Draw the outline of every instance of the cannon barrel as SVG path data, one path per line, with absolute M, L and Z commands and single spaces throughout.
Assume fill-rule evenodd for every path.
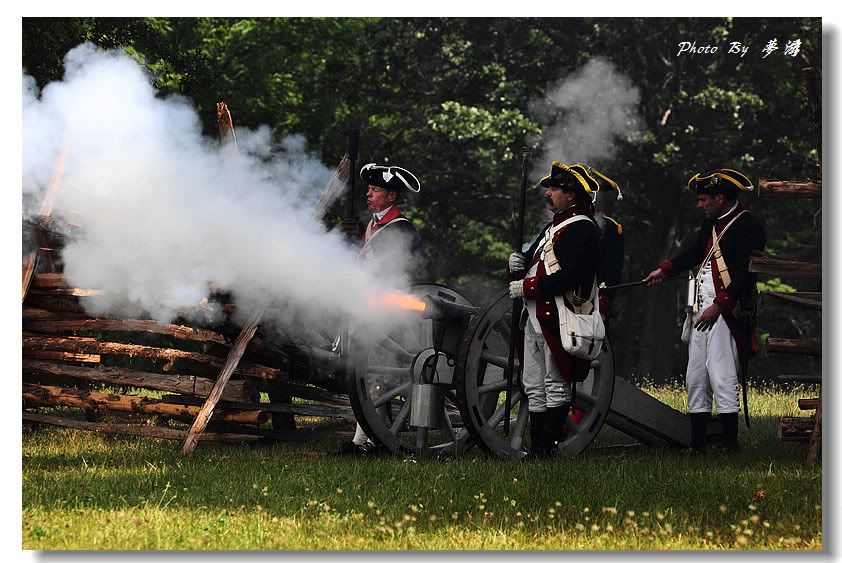
M 471 315 L 475 314 L 482 308 L 478 307 L 458 304 L 433 296 L 428 296 L 423 299 L 426 305 L 423 315 L 436 321 L 442 321 L 446 323 L 451 323 L 462 324 L 466 319 L 469 320 Z
M 423 314 L 433 320 L 433 340 L 436 351 L 444 353 L 450 359 L 456 358 L 459 344 L 472 317 L 480 311 L 479 307 L 458 304 L 433 296 L 423 298 L 427 305 Z

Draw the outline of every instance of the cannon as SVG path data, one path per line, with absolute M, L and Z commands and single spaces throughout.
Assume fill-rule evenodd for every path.
M 351 331 L 351 344 L 346 362 L 346 386 L 356 418 L 371 439 L 391 452 L 420 456 L 458 455 L 474 447 L 496 457 L 515 460 L 526 456 L 528 438 L 528 402 L 518 381 L 513 385 L 509 413 L 510 431 L 504 433 L 509 345 L 512 324 L 511 301 L 506 290 L 482 307 L 474 306 L 458 292 L 440 285 L 417 285 L 411 291 L 425 305 L 413 321 L 396 326 L 392 331 Z M 566 424 L 566 439 L 558 445 L 560 456 L 576 456 L 592 443 L 605 423 L 647 445 L 685 448 L 690 440 L 689 418 L 615 374 L 613 351 L 609 338 L 585 381 L 576 384 L 574 406 Z M 713 436 L 719 431 L 714 423 L 709 431 Z

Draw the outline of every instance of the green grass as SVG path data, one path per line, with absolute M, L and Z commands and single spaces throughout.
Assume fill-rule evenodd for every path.
M 202 446 L 190 457 L 181 456 L 178 443 L 151 439 L 105 436 L 58 428 L 23 429 L 23 549 L 545 549 L 822 549 L 822 474 L 820 466 L 807 465 L 805 444 L 779 443 L 775 436 L 778 416 L 796 413 L 796 399 L 812 395 L 810 390 L 801 391 L 752 393 L 750 401 L 754 415 L 750 431 L 741 425 L 742 453 L 729 457 L 684 458 L 672 452 L 646 448 L 612 448 L 604 446 L 624 441 L 620 434 L 605 429 L 594 446 L 577 459 L 530 463 L 501 461 L 472 455 L 455 461 L 338 458 L 330 455 L 336 444 L 327 442 L 255 446 L 225 445 Z M 684 397 L 680 389 L 649 390 L 663 401 L 680 408 Z

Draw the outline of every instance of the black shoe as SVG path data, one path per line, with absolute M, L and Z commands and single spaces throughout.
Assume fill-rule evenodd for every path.
M 739 451 L 738 435 L 739 415 L 738 413 L 722 413 L 719 415 L 722 422 L 723 440 L 722 442 L 723 448 L 728 453 L 735 453 Z
M 707 420 L 710 415 L 707 413 L 690 413 L 691 439 L 688 449 L 696 450 L 704 454 L 707 437 Z
M 711 446 L 711 452 L 717 455 L 726 456 L 737 454 L 740 452 L 740 448 L 739 444 L 734 444 L 718 443 Z
M 339 448 L 335 453 L 342 456 L 357 457 L 363 457 L 369 455 L 370 446 L 368 442 L 361 445 L 357 444 L 352 441 L 348 441 L 341 444 Z
M 545 426 L 546 412 L 529 412 L 530 434 L 530 440 L 531 442 L 530 449 L 525 459 L 531 460 L 538 459 L 544 459 L 548 457 L 550 453 L 548 447 L 545 432 Z
M 548 408 L 546 412 L 545 425 L 545 438 L 547 445 L 547 449 L 550 455 L 555 454 L 558 450 L 559 445 L 565 441 L 567 437 L 567 432 L 566 423 L 570 409 L 570 405 L 564 404 L 559 406 Z

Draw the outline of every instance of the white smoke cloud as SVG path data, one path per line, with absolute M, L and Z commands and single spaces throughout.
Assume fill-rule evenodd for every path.
M 544 126 L 541 161 L 548 161 L 539 171 L 543 176 L 549 169 L 549 161 L 557 160 L 566 163 L 582 162 L 595 166 L 605 165 L 616 155 L 618 141 L 636 141 L 642 129 L 642 121 L 638 112 L 640 97 L 639 89 L 606 58 L 596 57 L 570 75 L 563 77 L 548 88 L 544 99 L 532 101 L 529 105 L 530 112 Z
M 366 322 L 383 313 L 370 306 L 370 297 L 391 287 L 407 287 L 402 275 L 389 279 L 358 261 L 356 249 L 349 248 L 338 233 L 328 232 L 312 218 L 312 205 L 332 172 L 307 152 L 303 137 L 291 137 L 273 147 L 268 126 L 253 131 L 237 130 L 241 166 L 233 179 L 231 165 L 216 141 L 203 136 L 196 111 L 184 97 L 159 97 L 144 69 L 121 51 L 102 51 L 87 43 L 72 50 L 66 55 L 64 80 L 47 85 L 38 97 L 31 78 L 23 76 L 23 197 L 40 202 L 58 153 L 66 147 L 67 161 L 53 212 L 82 225 L 82 234 L 63 249 L 65 277 L 72 286 L 105 289 L 106 297 L 84 301 L 92 314 L 125 317 L 147 311 L 163 323 L 194 307 L 208 292 L 208 283 L 231 291 L 244 314 L 259 304 L 284 303 L 308 312 L 308 321 L 345 314 Z

